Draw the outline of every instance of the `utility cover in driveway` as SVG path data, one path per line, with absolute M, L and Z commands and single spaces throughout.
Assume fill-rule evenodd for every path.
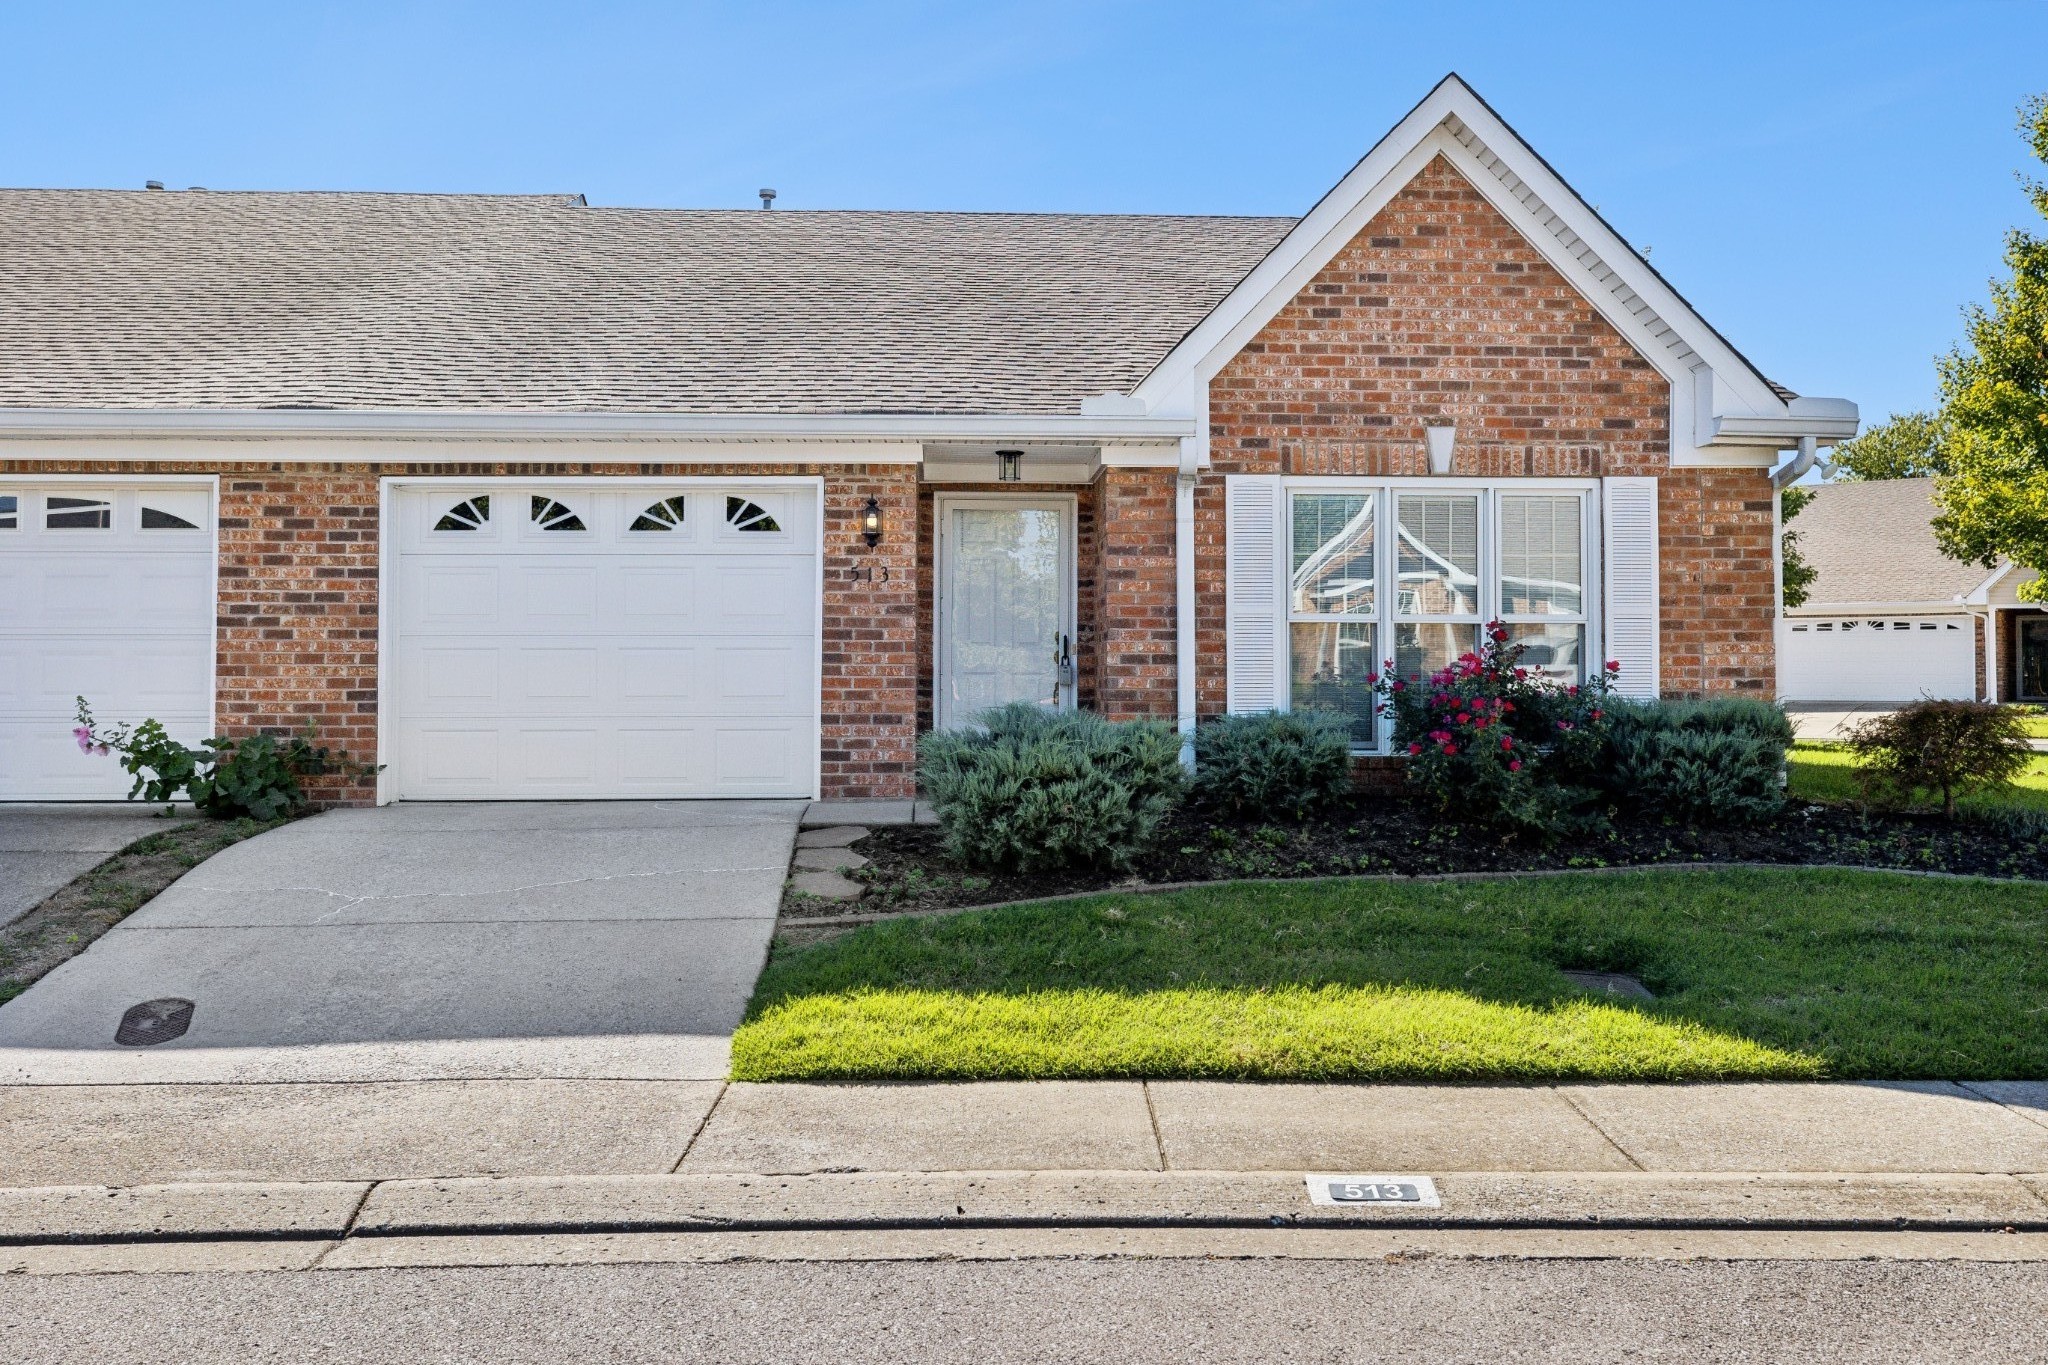
M 172 1040 L 182 1036 L 187 1032 L 195 1011 L 194 1001 L 174 998 L 167 998 L 137 1003 L 124 1013 L 116 1030 L 115 1042 L 123 1046 L 147 1046 Z

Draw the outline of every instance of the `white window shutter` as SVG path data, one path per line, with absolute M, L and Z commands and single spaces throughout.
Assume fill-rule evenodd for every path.
M 1278 475 L 1232 475 L 1225 478 L 1226 520 L 1226 635 L 1227 707 L 1232 714 L 1277 709 L 1284 705 L 1285 631 L 1281 480 Z
M 1604 655 L 1621 666 L 1614 690 L 1624 696 L 1654 700 L 1659 694 L 1659 589 L 1658 484 L 1655 478 L 1611 477 L 1603 479 L 1603 501 L 1605 616 Z

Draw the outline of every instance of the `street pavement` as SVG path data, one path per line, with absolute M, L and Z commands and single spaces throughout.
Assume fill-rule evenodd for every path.
M 2048 1265 L 1840 1260 L 1459 1260 L 1419 1253 L 1352 1260 L 1225 1259 L 946 1261 L 525 1267 L 278 1274 L 0 1277 L 0 1335 L 10 1359 L 41 1365 L 140 1360 L 207 1362 L 474 1362 L 478 1365 L 575 1362 L 931 1362 L 935 1365 L 1081 1361 L 1126 1364 L 1358 1361 L 1982 1362 L 2042 1360 Z

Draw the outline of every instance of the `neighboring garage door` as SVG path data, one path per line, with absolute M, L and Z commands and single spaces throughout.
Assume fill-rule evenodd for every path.
M 133 781 L 112 757 L 81 754 L 72 735 L 77 696 L 87 697 L 99 721 L 112 724 L 158 719 L 178 739 L 195 744 L 211 731 L 215 601 L 213 491 L 211 480 L 158 485 L 50 480 L 31 482 L 0 480 L 0 800 L 121 799 Z
M 518 799 L 664 797 L 806 797 L 816 794 L 819 749 L 818 486 L 815 481 L 758 481 L 572 484 L 495 482 L 398 488 L 386 736 L 389 793 L 400 799 Z
M 1902 702 L 1920 698 L 1969 699 L 1977 695 L 1974 621 L 1966 615 L 1913 618 L 1789 618 L 1779 625 L 1779 693 L 1785 700 Z

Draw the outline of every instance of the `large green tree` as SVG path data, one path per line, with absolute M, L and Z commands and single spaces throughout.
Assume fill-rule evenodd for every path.
M 1947 470 L 1936 482 L 1941 512 L 1934 525 L 1945 553 L 1988 566 L 2001 557 L 2043 573 L 2019 590 L 2030 601 L 2048 601 L 2048 238 L 2016 229 L 2007 235 L 2005 258 L 2012 278 L 1993 283 L 1989 307 L 1974 305 L 1966 311 L 1967 340 L 1939 363 L 1943 398 L 1940 457 Z M 2048 96 L 2039 96 L 2023 107 L 2021 125 L 2037 158 L 2048 164 Z M 2035 209 L 2048 219 L 2048 184 L 2030 179 L 2025 185 Z
M 1900 413 L 1872 426 L 1857 437 L 1835 447 L 1828 461 L 1832 476 L 1846 480 L 1882 480 L 1923 477 L 1945 472 L 1939 455 L 1940 426 L 1938 417 L 1928 412 Z

